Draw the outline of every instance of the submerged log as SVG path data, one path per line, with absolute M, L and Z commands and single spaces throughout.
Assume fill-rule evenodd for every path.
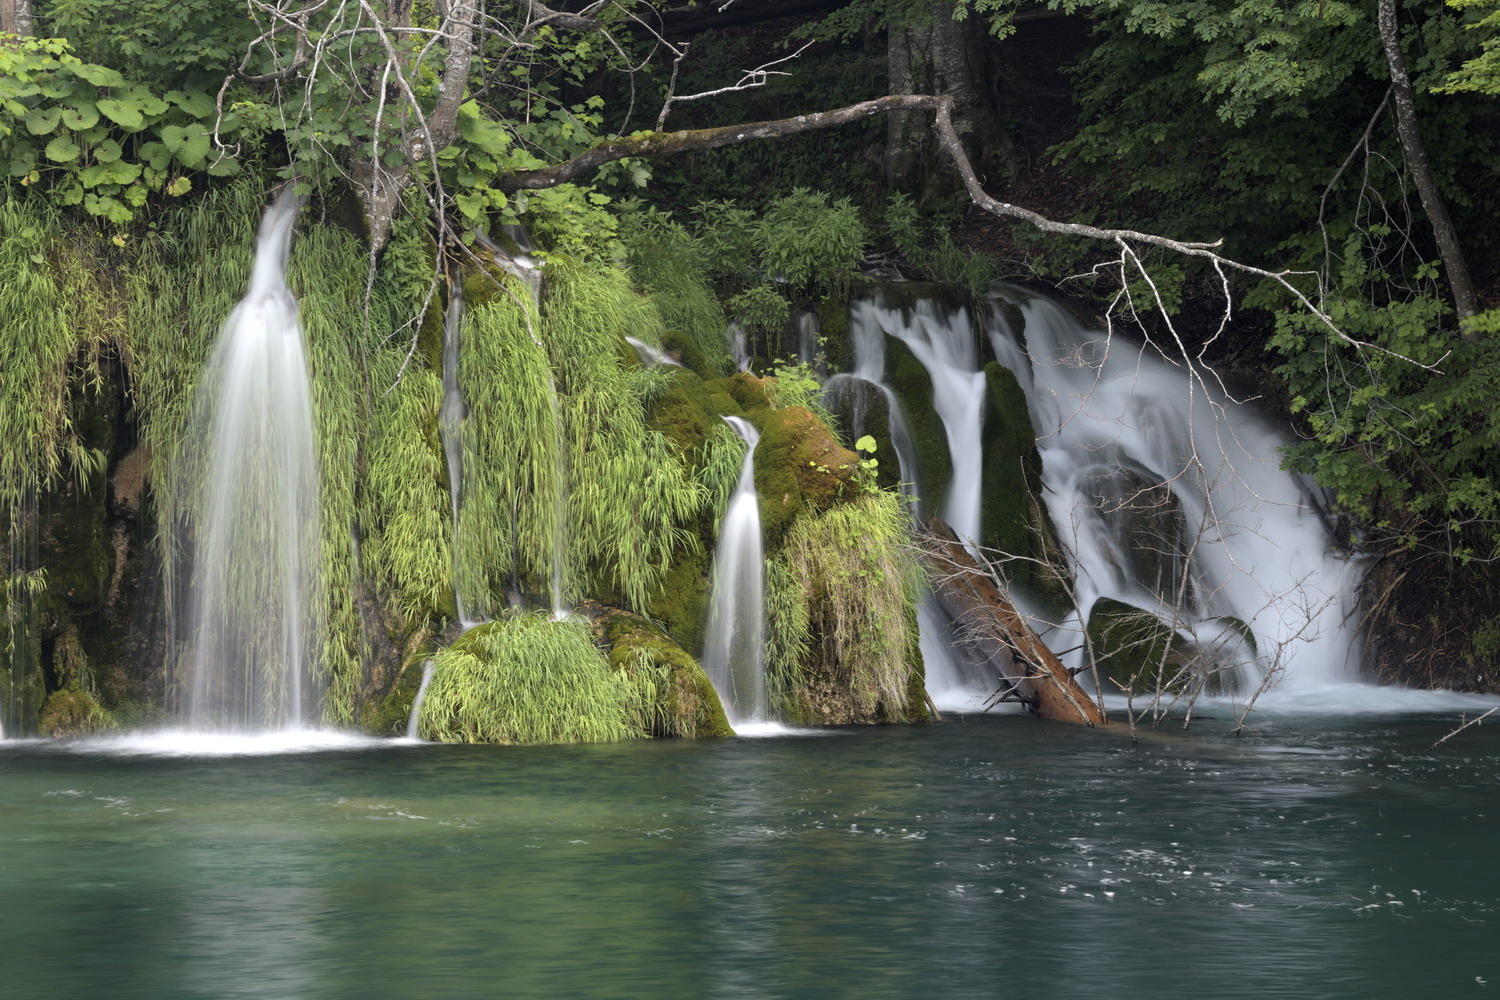
M 1108 721 L 1097 703 L 1077 683 L 1071 673 L 1033 631 L 1002 590 L 998 577 L 970 553 L 947 524 L 936 518 L 930 521 L 923 539 L 924 554 L 933 575 L 937 595 L 959 625 L 963 639 L 978 646 L 991 660 L 1013 664 L 1002 682 L 1001 700 L 1020 700 L 1041 718 L 1099 727 Z

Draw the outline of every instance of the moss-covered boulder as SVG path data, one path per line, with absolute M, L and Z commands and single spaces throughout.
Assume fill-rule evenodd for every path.
M 650 735 L 660 737 L 705 738 L 733 735 L 719 697 L 699 663 L 679 645 L 642 617 L 625 612 L 611 610 L 595 621 L 595 632 L 607 646 L 610 665 L 617 671 L 630 678 L 645 698 Z
M 919 722 L 927 718 L 915 604 L 923 582 L 910 554 L 910 523 L 896 494 L 867 492 L 852 502 L 838 504 L 823 513 L 803 511 L 787 533 L 783 552 L 768 566 L 767 578 L 769 683 L 781 717 L 799 724 L 846 724 Z
M 1042 498 L 1042 465 L 1024 393 L 1012 371 L 992 361 L 985 365 L 986 395 L 984 415 L 981 514 L 982 545 L 1019 557 L 1005 565 L 1008 580 L 1052 614 L 1061 615 L 1069 609 L 1067 588 L 1057 574 L 1064 572 L 1065 562 Z
M 818 513 L 858 493 L 859 455 L 841 445 L 824 419 L 803 406 L 793 406 L 767 413 L 760 427 L 761 437 L 755 453 L 755 480 L 760 503 L 763 534 L 768 548 L 774 549 L 790 524 L 803 511 Z
M 952 460 L 945 427 L 936 410 L 931 379 L 926 369 L 905 344 L 888 336 L 885 341 L 886 353 L 886 369 L 885 380 L 902 403 L 905 410 L 920 477 L 916 485 L 925 510 L 934 513 L 940 509 L 952 477 Z
M 1194 653 L 1191 647 L 1169 624 L 1153 613 L 1110 598 L 1098 598 L 1090 611 L 1086 628 L 1086 639 L 1109 692 L 1129 691 L 1137 695 L 1185 689 L 1191 678 L 1184 668 L 1189 665 Z
M 575 621 L 557 621 L 544 614 L 516 614 L 475 627 L 434 655 L 432 672 L 418 725 L 422 738 L 443 742 L 530 744 L 618 741 L 643 736 L 644 699 L 631 678 L 612 668 L 602 651 L 595 644 L 588 624 Z
M 712 559 L 706 547 L 695 539 L 692 544 L 686 544 L 677 551 L 665 575 L 660 589 L 645 610 L 655 620 L 663 623 L 669 633 L 684 649 L 696 652 L 702 650 L 710 603 Z
M 116 726 L 113 717 L 102 707 L 91 693 L 79 687 L 70 687 L 51 692 L 43 706 L 38 723 L 40 735 L 57 738 L 85 736 L 108 731 Z

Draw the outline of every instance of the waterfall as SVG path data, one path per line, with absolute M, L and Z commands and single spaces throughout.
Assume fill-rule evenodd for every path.
M 796 321 L 798 358 L 803 365 L 813 365 L 818 356 L 819 323 L 817 313 L 810 311 L 804 311 L 799 314 Z
M 724 418 L 747 446 L 738 481 L 721 522 L 713 571 L 711 607 L 703 666 L 720 695 L 731 723 L 756 723 L 770 719 L 764 660 L 763 550 L 759 509 L 754 477 L 754 452 L 760 437 L 755 427 L 741 417 Z
M 306 726 L 318 717 L 312 668 L 321 633 L 319 466 L 316 452 L 310 379 L 296 301 L 287 285 L 285 271 L 300 201 L 287 190 L 272 204 L 261 223 L 248 292 L 228 316 L 198 387 L 193 421 L 185 437 L 184 466 L 192 472 L 185 522 L 191 527 L 190 599 L 183 690 L 189 724 L 196 729 L 274 729 Z
M 825 397 L 833 404 L 849 399 L 851 383 L 861 383 L 880 393 L 886 401 L 889 435 L 912 516 L 920 525 L 930 504 L 923 491 L 915 441 L 904 402 L 885 381 L 885 338 L 888 334 L 905 343 L 926 369 L 933 381 L 935 406 L 945 427 L 953 474 L 943 512 L 962 538 L 972 541 L 979 532 L 984 381 L 975 350 L 972 326 L 966 309 L 945 315 L 933 301 L 923 300 L 910 312 L 888 307 L 873 299 L 861 299 L 851 306 L 850 330 L 854 351 L 854 372 L 831 377 L 824 385 Z M 934 595 L 924 595 L 918 610 L 919 643 L 925 664 L 927 689 L 938 708 L 959 710 L 979 707 L 996 686 L 995 672 L 980 660 L 966 655 L 955 643 L 953 622 Z M 856 410 L 855 427 L 864 423 Z
M 464 577 L 459 568 L 459 552 L 463 541 L 460 533 L 463 477 L 463 452 L 462 427 L 467 411 L 459 381 L 460 363 L 460 344 L 464 306 L 461 285 L 454 283 L 450 288 L 450 297 L 445 316 L 442 356 L 442 377 L 443 391 L 439 415 L 439 429 L 448 475 L 452 523 L 451 539 L 456 613 L 465 629 L 478 623 L 471 597 L 467 592 Z
M 1354 565 L 1334 552 L 1311 489 L 1281 467 L 1280 448 L 1289 440 L 1250 407 L 1231 402 L 1210 372 L 1167 363 L 1151 349 L 1089 329 L 1048 299 L 1017 293 L 1024 320 L 1024 342 L 996 310 L 988 329 L 998 360 L 1015 372 L 1028 400 L 1043 465 L 1043 497 L 1071 564 L 1079 607 L 1084 614 L 1104 596 L 1156 613 L 1203 646 L 1223 641 L 1226 623 L 1243 623 L 1254 637 L 1254 650 L 1237 649 L 1238 666 L 1231 666 L 1240 688 L 1257 684 L 1268 667 L 1283 669 L 1283 690 L 1342 682 L 1351 677 L 1355 654 L 1345 620 L 1353 605 Z
M 628 344 L 635 349 L 642 363 L 648 367 L 685 367 L 667 355 L 659 348 L 634 337 L 626 336 L 625 339 Z
M 727 331 L 727 339 L 737 371 L 750 372 L 752 360 L 749 351 L 748 337 L 746 332 L 739 324 L 731 323 Z
M 431 658 L 424 661 L 418 689 L 414 697 L 409 716 L 405 735 L 408 740 L 420 740 L 420 714 L 433 673 L 434 662 Z

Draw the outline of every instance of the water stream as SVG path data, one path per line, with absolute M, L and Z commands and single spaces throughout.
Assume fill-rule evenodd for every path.
M 745 419 L 733 416 L 724 418 L 747 446 L 736 488 L 730 497 L 720 526 L 713 570 L 711 606 L 702 665 L 719 693 L 731 724 L 766 722 L 769 718 L 769 700 L 765 671 L 764 636 L 764 559 L 759 507 L 754 474 L 754 452 L 760 436 L 757 429 Z
M 184 463 L 197 482 L 188 503 L 191 560 L 186 651 L 180 663 L 186 721 L 194 729 L 264 730 L 305 727 L 317 717 L 319 705 L 313 681 L 315 652 L 321 640 L 319 475 L 309 372 L 296 301 L 286 282 L 285 272 L 300 202 L 287 190 L 272 204 L 261 223 L 248 292 L 228 316 L 200 382 Z

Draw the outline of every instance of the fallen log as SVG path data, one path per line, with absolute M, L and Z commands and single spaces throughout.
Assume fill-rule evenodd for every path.
M 1006 595 L 998 575 L 971 554 L 948 525 L 936 518 L 929 522 L 921 540 L 924 556 L 932 573 L 936 595 L 960 627 L 960 639 L 976 646 L 991 662 L 1011 664 L 1001 678 L 1000 700 L 1019 700 L 1041 718 L 1099 727 L 1108 723 L 1105 714 L 1056 656 L 1034 632 Z

